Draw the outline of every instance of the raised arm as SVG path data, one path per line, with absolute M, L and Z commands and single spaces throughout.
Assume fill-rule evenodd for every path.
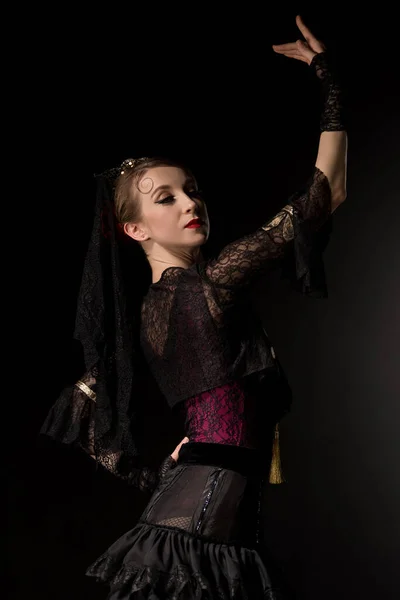
M 320 128 L 321 134 L 320 138 L 316 165 L 326 176 L 329 182 L 332 193 L 332 212 L 343 202 L 346 197 L 347 140 L 347 135 L 345 129 L 343 105 L 343 92 L 335 74 L 324 44 L 314 36 L 298 14 L 296 18 L 296 24 L 304 37 L 305 41 L 299 39 L 295 42 L 273 46 L 274 52 L 304 62 L 314 71 L 321 83 L 323 98 L 323 108 L 320 121 Z
M 225 246 L 216 259 L 208 262 L 203 271 L 203 276 L 217 288 L 234 291 L 241 289 L 257 277 L 267 272 L 276 260 L 284 256 L 291 241 L 304 254 L 299 259 L 304 263 L 298 270 L 299 277 L 303 275 L 306 267 L 303 260 L 305 255 L 309 256 L 312 235 L 326 223 L 330 216 L 346 198 L 346 180 L 347 136 L 344 128 L 342 98 L 341 90 L 330 69 L 325 48 L 304 25 L 299 16 L 296 21 L 306 40 L 274 47 L 274 51 L 307 63 L 313 70 L 321 83 L 323 92 L 323 108 L 321 118 L 321 133 L 316 161 L 313 173 L 304 188 L 289 199 L 287 204 L 271 219 L 254 232 Z M 227 302 L 233 299 L 227 295 Z M 220 290 L 220 299 L 224 296 Z

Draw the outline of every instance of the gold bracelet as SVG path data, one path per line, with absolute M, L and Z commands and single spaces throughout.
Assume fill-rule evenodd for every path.
M 77 387 L 84 393 L 93 401 L 96 402 L 96 393 L 88 386 L 83 382 L 83 381 L 79 380 L 75 383 L 76 388 Z

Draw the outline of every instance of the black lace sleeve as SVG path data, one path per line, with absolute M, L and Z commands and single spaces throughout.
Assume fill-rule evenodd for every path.
M 289 199 L 288 203 L 269 221 L 254 232 L 239 239 L 225 246 L 216 259 L 208 261 L 204 267 L 202 274 L 217 290 L 220 301 L 232 301 L 232 293 L 241 290 L 258 277 L 267 273 L 276 263 L 278 259 L 285 259 L 285 272 L 293 281 L 293 285 L 305 293 L 311 293 L 312 281 L 317 281 L 321 287 L 323 278 L 320 273 L 312 278 L 312 265 L 321 267 L 312 255 L 317 241 L 317 234 L 329 221 L 331 213 L 331 192 L 328 179 L 316 166 L 312 176 L 304 188 Z
M 41 428 L 40 433 L 62 443 L 82 449 L 88 454 L 102 467 L 117 477 L 142 491 L 153 492 L 164 475 L 177 464 L 170 454 L 164 459 L 157 472 L 143 465 L 138 466 L 133 465 L 133 459 L 123 460 L 121 451 L 103 450 L 96 455 L 94 447 L 94 443 L 96 400 L 96 385 L 97 369 L 95 367 L 86 373 L 75 384 L 65 388 L 49 412 Z M 137 457 L 137 464 L 141 459 Z

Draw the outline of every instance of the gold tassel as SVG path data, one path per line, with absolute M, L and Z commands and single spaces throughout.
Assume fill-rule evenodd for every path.
M 279 422 L 275 426 L 272 454 L 271 464 L 269 478 L 269 483 L 274 484 L 282 484 L 285 480 L 283 474 L 280 456 L 279 435 Z

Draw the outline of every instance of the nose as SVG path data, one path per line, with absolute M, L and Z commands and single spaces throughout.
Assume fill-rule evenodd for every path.
M 200 202 L 198 198 L 192 197 L 186 194 L 185 195 L 185 199 L 187 202 L 186 208 L 186 212 L 192 212 L 193 210 L 193 204 L 199 211 L 200 203 Z

